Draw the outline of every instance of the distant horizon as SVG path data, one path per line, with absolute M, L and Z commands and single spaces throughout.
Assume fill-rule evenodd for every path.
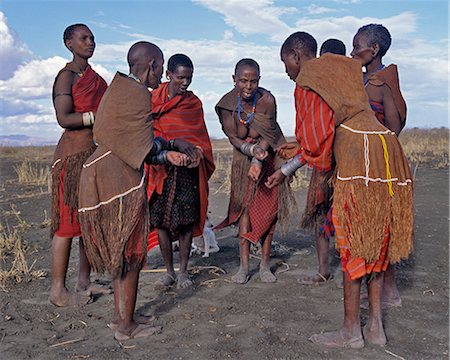
M 30 136 L 23 134 L 12 134 L 8 135 L 0 135 L 0 147 L 10 147 L 37 146 L 35 147 L 44 146 L 51 146 L 56 145 L 59 139 L 40 137 L 34 136 Z M 442 126 L 440 127 L 417 127 L 405 128 L 402 132 L 414 131 L 421 130 L 425 131 L 442 130 L 450 131 L 450 127 L 446 126 Z M 225 135 L 221 137 L 210 136 L 211 142 L 214 143 L 214 141 L 228 141 L 228 139 Z M 25 145 L 20 145 L 19 143 L 15 145 L 7 142 L 9 141 L 15 141 L 19 142 L 21 141 L 25 142 Z M 287 135 L 285 139 L 295 139 L 295 135 Z M 20 137 L 23 139 L 15 139 L 15 137 Z M 402 135 L 400 133 L 400 138 Z M 35 144 L 32 142 L 35 141 Z

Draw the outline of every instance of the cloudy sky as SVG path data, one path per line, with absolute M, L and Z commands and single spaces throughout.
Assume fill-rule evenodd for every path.
M 81 22 L 88 25 L 96 37 L 97 48 L 90 62 L 95 70 L 110 82 L 116 70 L 127 72 L 125 59 L 129 47 L 136 41 L 148 40 L 162 47 L 166 60 L 174 53 L 184 53 L 192 58 L 195 69 L 191 89 L 202 99 L 208 128 L 211 136 L 218 138 L 223 137 L 214 109 L 215 102 L 233 86 L 231 76 L 236 62 L 243 57 L 252 57 L 260 63 L 262 74 L 260 85 L 272 91 L 278 102 L 278 118 L 285 135 L 292 135 L 294 127 L 293 83 L 287 77 L 279 57 L 280 45 L 289 34 L 295 31 L 307 31 L 315 37 L 319 45 L 330 37 L 342 39 L 347 47 L 347 55 L 351 50 L 352 38 L 360 26 L 370 23 L 381 23 L 390 30 L 393 40 L 391 48 L 384 59 L 385 64 L 396 63 L 399 68 L 401 87 L 408 105 L 407 127 L 433 127 L 448 126 L 448 1 L 434 0 L 375 1 L 353 0 L 306 1 L 300 0 L 224 0 L 76 1 L 2 0 L 0 7 L 0 135 L 22 134 L 58 140 L 61 130 L 57 124 L 51 102 L 51 88 L 56 73 L 72 58 L 62 42 L 62 33 L 68 25 Z

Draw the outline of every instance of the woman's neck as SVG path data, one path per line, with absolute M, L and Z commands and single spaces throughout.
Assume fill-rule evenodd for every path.
M 373 74 L 382 69 L 384 65 L 382 63 L 380 58 L 375 58 L 372 62 L 366 65 L 366 74 L 369 75 Z
M 77 65 L 80 71 L 81 72 L 83 73 L 86 69 L 88 65 L 88 63 L 87 59 L 82 58 L 77 56 L 74 56 L 73 61 L 73 63 Z
M 176 91 L 175 90 L 173 87 L 171 82 L 169 82 L 168 89 L 168 93 L 169 99 L 171 99 L 176 95 Z

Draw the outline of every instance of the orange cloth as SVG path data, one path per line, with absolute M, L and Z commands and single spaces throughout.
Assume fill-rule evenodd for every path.
M 193 237 L 202 235 L 207 213 L 208 205 L 208 196 L 209 192 L 208 181 L 212 174 L 215 168 L 213 158 L 211 142 L 205 124 L 202 104 L 199 98 L 193 92 L 188 91 L 181 95 L 174 96 L 171 100 L 168 97 L 168 83 L 163 83 L 157 89 L 152 92 L 152 111 L 154 118 L 154 133 L 155 137 L 161 137 L 168 141 L 177 138 L 181 138 L 191 143 L 195 146 L 199 146 L 203 151 L 204 157 L 199 166 L 200 221 L 194 225 Z M 145 170 L 148 178 L 147 193 L 149 201 L 155 190 L 160 195 L 162 192 L 164 181 L 167 176 L 165 166 L 157 165 L 145 165 Z
M 333 208 L 332 219 L 335 230 L 336 248 L 339 249 L 343 271 L 348 273 L 351 280 L 355 280 L 373 272 L 381 272 L 386 270 L 389 263 L 389 258 L 387 255 L 390 235 L 389 226 L 387 226 L 384 234 L 384 238 L 381 245 L 379 257 L 376 261 L 368 262 L 364 259 L 360 257 L 353 257 L 351 254 L 351 244 L 348 242 L 343 228 L 340 224 L 335 210 Z
M 307 164 L 323 171 L 329 171 L 332 167 L 332 152 L 335 129 L 335 122 L 334 113 L 325 101 L 316 93 L 296 85 L 294 95 L 295 99 L 296 117 L 296 126 L 295 133 L 297 141 L 301 146 L 299 153 L 302 164 L 309 163 Z

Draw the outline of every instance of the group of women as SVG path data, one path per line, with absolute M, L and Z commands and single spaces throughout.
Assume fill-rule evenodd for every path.
M 289 186 L 289 178 L 300 167 L 307 163 L 313 167 L 315 172 L 309 188 L 307 212 L 325 215 L 314 218 L 316 233 L 322 233 L 334 223 L 344 271 L 350 278 L 344 282 L 344 289 L 349 295 L 351 280 L 386 272 L 383 301 L 386 306 L 399 306 L 401 302 L 395 283 L 394 268 L 389 265 L 389 242 L 395 224 L 392 219 L 391 232 L 384 218 L 376 229 L 383 227 L 381 239 L 376 241 L 376 255 L 362 257 L 364 246 L 357 246 L 359 257 L 352 257 L 349 239 L 356 235 L 340 230 L 343 225 L 353 224 L 340 211 L 333 213 L 329 180 L 340 169 L 339 157 L 334 158 L 333 143 L 339 126 L 346 128 L 338 119 L 342 111 L 356 105 L 341 104 L 335 94 L 321 93 L 320 86 L 315 89 L 316 80 L 308 77 L 321 67 L 326 74 L 328 64 L 342 64 L 342 72 L 355 63 L 341 55 L 324 55 L 327 51 L 321 51 L 322 65 L 311 65 L 307 76 L 305 63 L 316 57 L 317 45 L 309 34 L 299 32 L 291 35 L 283 45 L 280 55 L 289 77 L 296 82 L 296 143 L 287 143 L 276 119 L 276 102 L 273 94 L 259 86 L 260 68 L 256 60 L 244 58 L 237 63 L 233 74 L 234 87 L 216 104 L 216 111 L 225 134 L 233 145 L 232 184 L 227 217 L 216 229 L 239 223 L 240 247 L 240 268 L 232 278 L 235 283 L 244 284 L 249 280 L 249 244 L 262 242 L 262 258 L 259 271 L 261 281 L 269 283 L 278 280 L 271 271 L 269 262 L 271 243 L 276 223 L 280 223 L 283 231 L 288 227 L 292 196 Z M 192 237 L 202 234 L 208 206 L 208 181 L 214 170 L 212 147 L 205 124 L 201 101 L 188 88 L 191 83 L 194 69 L 191 59 L 183 54 L 177 54 L 168 59 L 167 82 L 156 86 L 152 93 L 152 113 L 154 134 L 168 143 L 171 151 L 161 152 L 142 169 L 147 179 L 147 195 L 151 225 L 157 235 L 167 271 L 158 281 L 157 285 L 184 288 L 193 286 L 187 270 Z M 88 303 L 95 292 L 108 293 L 110 289 L 90 283 L 90 266 L 80 237 L 80 268 L 76 290 L 68 291 L 65 282 L 72 238 L 82 235 L 78 219 L 78 190 L 80 175 L 84 163 L 95 150 L 92 129 L 100 101 L 107 89 L 106 82 L 87 64 L 95 49 L 94 37 L 86 25 L 74 24 L 64 31 L 64 43 L 73 55 L 73 60 L 58 73 L 53 87 L 53 100 L 58 122 L 65 130 L 57 146 L 53 165 L 52 220 L 52 282 L 50 301 L 57 306 Z M 391 43 L 390 33 L 381 25 L 370 24 L 359 29 L 354 38 L 352 55 L 366 70 L 361 77 L 361 83 L 348 86 L 364 86 L 366 91 L 357 101 L 367 97 L 380 123 L 397 136 L 405 125 L 406 106 L 399 89 L 396 65 L 384 66 L 381 61 Z M 361 334 L 355 331 L 355 321 L 346 321 L 353 327 L 327 335 L 311 337 L 311 341 L 325 345 L 359 347 L 364 345 Z M 316 277 L 302 279 L 302 283 L 321 283 L 332 279 L 327 262 L 328 242 L 324 243 L 324 236 L 317 235 L 319 271 Z M 353 132 L 364 134 L 364 143 L 368 154 L 368 134 L 380 134 L 385 156 L 391 151 L 382 135 L 386 133 L 378 129 L 370 131 L 360 129 Z M 364 336 L 373 343 L 385 344 L 386 340 L 383 330 L 368 328 Z M 374 327 L 380 317 L 373 289 L 369 287 L 369 304 Z M 177 276 L 173 265 L 172 242 L 180 241 L 180 269 Z M 346 303 L 346 318 L 355 319 L 354 304 Z M 387 182 L 391 194 L 392 177 L 387 163 Z M 365 181 L 367 187 L 370 181 L 367 153 Z M 406 256 L 410 249 L 406 247 L 395 259 Z M 360 109 L 343 119 L 354 118 L 365 105 Z M 340 94 L 339 84 L 335 83 L 336 94 Z

